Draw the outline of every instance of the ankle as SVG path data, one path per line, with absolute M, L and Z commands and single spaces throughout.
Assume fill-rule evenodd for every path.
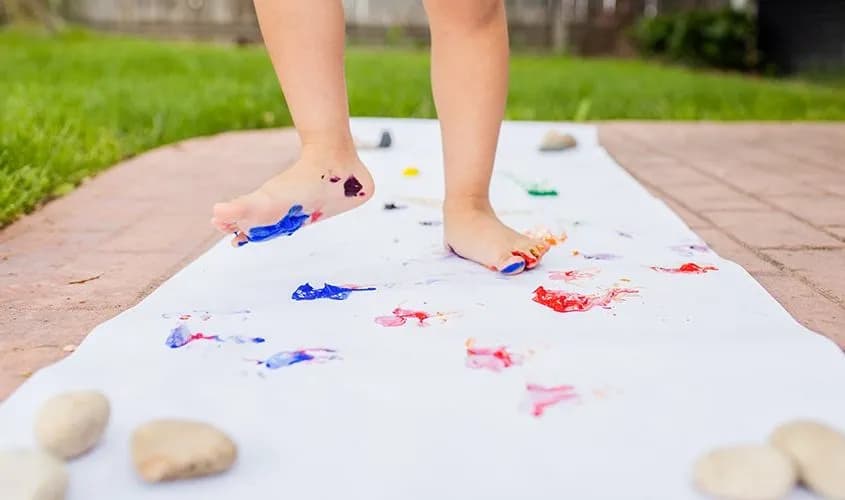
M 454 195 L 448 195 L 445 200 L 443 206 L 444 213 L 455 212 L 475 211 L 480 212 L 488 212 L 492 213 L 493 209 L 487 196 L 480 196 L 464 195 L 460 196 Z
M 354 144 L 350 138 L 348 141 L 344 140 L 334 141 L 313 141 L 303 139 L 300 156 L 302 160 L 311 163 L 323 165 L 328 164 L 341 166 L 360 162 Z

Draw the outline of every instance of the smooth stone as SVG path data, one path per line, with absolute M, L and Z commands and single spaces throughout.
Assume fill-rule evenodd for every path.
M 110 417 L 110 405 L 105 395 L 96 391 L 75 391 L 60 394 L 51 398 L 43 404 L 37 415 L 34 430 L 37 442 L 46 450 L 63 459 L 69 459 L 80 455 L 91 449 L 102 437 Z
M 65 496 L 69 480 L 68 474 L 63 462 L 51 455 L 39 450 L 16 449 L 12 450 L 0 451 L 0 498 L 4 500 L 63 500 Z
M 805 485 L 816 493 L 829 499 L 845 499 L 845 434 L 823 423 L 806 420 L 799 420 L 786 423 L 775 429 L 770 438 L 772 444 L 792 458 L 797 467 L 799 478 Z
M 204 476 L 220 473 L 230 468 L 237 456 L 236 444 L 223 432 L 208 424 L 194 421 L 171 419 L 162 419 L 143 424 L 134 431 L 131 442 L 133 462 L 139 475 L 148 482 L 156 482 Z
M 797 477 L 795 468 L 788 456 L 770 445 L 740 445 L 713 450 L 699 458 L 694 465 L 694 482 L 696 487 L 703 492 L 716 497 L 733 500 L 772 500 L 782 498 L 790 492 L 795 485 Z
M 572 135 L 560 133 L 552 130 L 545 134 L 540 145 L 540 151 L 559 151 L 569 149 L 574 147 L 577 145 L 577 141 Z

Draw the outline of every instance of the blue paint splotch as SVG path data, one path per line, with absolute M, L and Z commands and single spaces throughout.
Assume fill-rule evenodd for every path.
M 284 217 L 275 224 L 271 225 L 254 227 L 249 230 L 247 237 L 249 242 L 263 242 L 284 235 L 289 236 L 303 227 L 310 218 L 311 214 L 304 213 L 302 205 L 296 205 L 292 206 Z M 247 242 L 240 242 L 241 245 Z
M 320 363 L 343 359 L 336 350 L 325 348 L 309 348 L 295 350 L 281 351 L 262 361 L 257 361 L 257 363 L 273 370 L 301 363 Z
M 183 323 L 172 329 L 165 342 L 165 345 L 172 349 L 180 348 L 194 341 L 205 340 L 222 343 L 227 342 L 231 342 L 239 344 L 250 343 L 264 343 L 266 339 L 259 337 L 227 336 L 225 338 L 218 335 L 207 335 L 200 332 L 192 333 L 186 324 Z
M 293 293 L 291 298 L 298 301 L 307 300 L 314 300 L 322 298 L 336 300 L 346 300 L 352 292 L 359 291 L 376 291 L 374 287 L 363 288 L 338 286 L 325 283 L 323 288 L 313 288 L 309 283 L 305 283 L 297 288 Z

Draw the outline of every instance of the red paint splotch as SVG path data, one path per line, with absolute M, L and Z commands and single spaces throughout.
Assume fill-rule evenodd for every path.
M 313 223 L 319 220 L 324 214 L 323 212 L 318 209 L 311 213 L 310 218 L 310 222 Z
M 525 263 L 525 268 L 530 268 L 534 267 L 537 263 L 538 259 L 532 255 L 524 252 L 518 251 L 513 251 L 511 255 L 517 256 L 522 258 Z
M 522 364 L 523 358 L 521 355 L 509 352 L 506 346 L 501 346 L 493 348 L 479 347 L 474 346 L 474 339 L 468 339 L 466 343 L 466 366 L 473 369 L 484 369 L 496 372 L 500 372 L 506 368 Z
M 562 280 L 566 282 L 570 282 L 579 280 L 592 278 L 598 274 L 601 271 L 597 269 L 590 269 L 588 270 L 579 270 L 557 271 L 553 271 L 549 273 L 549 278 L 553 280 Z
M 651 269 L 660 272 L 676 274 L 703 274 L 712 271 L 716 271 L 719 269 L 714 266 L 701 266 L 692 262 L 687 262 L 676 268 L 671 268 L 652 266 Z
M 375 322 L 382 326 L 389 327 L 395 327 L 404 325 L 408 319 L 416 319 L 418 323 L 418 326 L 427 326 L 426 320 L 437 315 L 432 315 L 423 311 L 408 310 L 397 307 L 392 312 L 392 316 L 379 316 L 375 318 Z
M 547 387 L 536 384 L 526 384 L 527 398 L 531 414 L 536 417 L 542 416 L 546 409 L 549 407 L 565 401 L 576 401 L 580 398 L 574 386 L 568 385 L 555 386 Z
M 585 295 L 561 290 L 548 290 L 541 286 L 534 290 L 534 295 L 533 300 L 558 312 L 580 312 L 587 311 L 595 307 L 609 308 L 612 301 L 620 299 L 626 295 L 639 293 L 636 289 L 617 288 L 613 288 L 602 294 Z

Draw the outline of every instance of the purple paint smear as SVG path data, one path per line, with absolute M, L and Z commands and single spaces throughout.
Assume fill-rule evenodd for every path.
M 614 254 L 604 253 L 598 253 L 596 254 L 582 254 L 583 258 L 589 260 L 614 260 L 619 259 L 622 257 Z
M 305 283 L 297 288 L 293 293 L 291 298 L 298 301 L 307 300 L 314 300 L 322 298 L 337 300 L 345 300 L 352 292 L 359 291 L 376 291 L 375 287 L 363 288 L 350 288 L 324 283 L 323 288 L 314 289 L 309 283 Z
M 273 355 L 268 359 L 261 361 L 257 361 L 257 363 L 273 370 L 289 366 L 300 363 L 308 363 L 315 362 L 320 363 L 329 361 L 342 359 L 336 350 L 324 348 L 309 348 L 296 350 L 282 351 Z
M 364 194 L 359 192 L 363 189 L 362 185 L 353 174 L 344 182 L 344 193 L 346 197 L 353 197 Z
M 222 343 L 225 342 L 232 342 L 237 344 L 252 343 L 263 343 L 266 339 L 259 337 L 251 337 L 233 336 L 221 337 L 217 335 L 206 335 L 202 333 L 196 333 L 192 334 L 186 324 L 179 324 L 176 328 L 172 329 L 164 344 L 173 349 L 182 347 L 194 341 L 201 340 L 209 340 Z

